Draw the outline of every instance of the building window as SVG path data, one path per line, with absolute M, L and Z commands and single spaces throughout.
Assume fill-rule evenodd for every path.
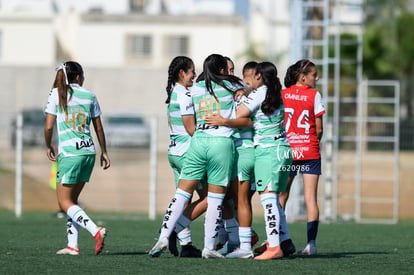
M 151 57 L 152 53 L 152 37 L 149 35 L 129 35 L 127 39 L 128 53 L 128 57 L 137 58 L 144 58 Z
M 166 43 L 167 47 L 167 53 L 169 58 L 181 55 L 185 55 L 185 56 L 189 55 L 189 37 L 184 35 L 180 35 L 176 36 L 169 36 L 167 39 L 168 42 Z
M 130 0 L 130 6 L 131 12 L 136 12 L 140 13 L 144 12 L 148 5 L 148 0 Z

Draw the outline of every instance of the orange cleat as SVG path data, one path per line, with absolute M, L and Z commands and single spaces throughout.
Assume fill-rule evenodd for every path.
M 278 259 L 283 257 L 283 253 L 279 245 L 276 247 L 271 247 L 273 248 L 268 247 L 264 253 L 254 258 L 256 260 L 263 260 Z
M 95 253 L 96 255 L 100 254 L 104 246 L 104 240 L 106 236 L 107 232 L 105 228 L 104 227 L 100 227 L 100 228 L 96 234 L 95 234 L 94 238 L 96 247 L 95 248 Z

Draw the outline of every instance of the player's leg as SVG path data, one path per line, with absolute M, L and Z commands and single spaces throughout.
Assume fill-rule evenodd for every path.
M 319 208 L 317 202 L 317 192 L 319 175 L 308 174 L 304 174 L 303 177 L 305 202 L 307 210 L 307 240 L 308 242 L 306 246 L 301 252 L 301 254 L 309 254 L 311 255 L 316 254 L 316 239 L 318 231 L 319 219 Z

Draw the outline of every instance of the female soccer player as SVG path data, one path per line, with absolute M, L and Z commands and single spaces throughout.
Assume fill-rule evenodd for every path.
M 193 84 L 195 76 L 194 62 L 188 57 L 184 56 L 177 56 L 171 61 L 168 71 L 168 79 L 166 89 L 167 95 L 166 104 L 168 104 L 168 121 L 170 137 L 170 143 L 168 151 L 168 158 L 174 173 L 176 187 L 178 187 L 179 178 L 183 165 L 187 151 L 190 145 L 191 137 L 194 133 L 195 129 L 195 119 L 193 105 L 189 89 Z M 188 207 L 186 207 L 185 215 L 181 217 L 181 225 L 185 223 L 186 225 L 182 230 L 177 233 L 173 232 L 170 239 L 169 248 L 172 254 L 178 257 L 178 251 L 176 247 L 176 236 L 179 240 L 182 248 L 180 255 L 182 257 L 201 257 L 201 251 L 196 248 L 192 245 L 191 232 L 188 226 L 192 219 L 201 215 L 205 211 L 207 206 L 206 191 L 199 187 L 197 190 L 200 199 L 194 202 Z
M 284 82 L 287 88 L 283 90 L 282 95 L 285 108 L 285 115 L 287 136 L 293 151 L 293 163 L 287 184 L 286 191 L 280 195 L 280 202 L 283 208 L 284 208 L 288 199 L 291 185 L 298 171 L 303 175 L 304 193 L 305 202 L 307 210 L 307 234 L 308 244 L 298 253 L 306 255 L 311 255 L 316 254 L 316 245 L 315 243 L 318 230 L 319 216 L 319 210 L 317 202 L 317 193 L 319 176 L 321 173 L 321 159 L 319 145 L 323 132 L 323 123 L 322 116 L 325 111 L 320 93 L 314 89 L 319 78 L 317 72 L 315 64 L 308 60 L 304 59 L 297 62 L 288 68 Z
M 292 152 L 285 135 L 284 116 L 284 109 L 281 97 L 281 85 L 277 73 L 276 67 L 270 61 L 257 64 L 254 75 L 252 79 L 252 88 L 254 89 L 236 111 L 237 117 L 236 121 L 224 120 L 225 125 L 231 124 L 237 127 L 246 126 L 250 126 L 241 122 L 240 118 L 251 118 L 253 124 L 254 136 L 255 156 L 254 171 L 256 183 L 256 190 L 259 192 L 264 212 L 267 240 L 268 244 L 265 251 L 254 259 L 263 260 L 274 259 L 283 257 L 283 252 L 280 246 L 280 241 L 288 239 L 288 233 L 286 219 L 284 212 L 279 203 L 279 192 L 285 191 L 286 183 L 288 176 L 290 166 L 292 162 Z
M 67 215 L 67 228 L 68 244 L 66 248 L 59 250 L 57 254 L 79 255 L 78 242 L 78 227 L 84 227 L 95 238 L 95 254 L 97 255 L 102 251 L 107 230 L 102 227 L 98 227 L 78 204 L 78 198 L 85 184 L 90 178 L 94 166 L 96 153 L 90 130 L 90 125 L 92 121 L 101 149 L 100 163 L 104 170 L 110 168 L 110 160 L 107 154 L 105 136 L 100 117 L 101 111 L 96 96 L 90 91 L 82 87 L 84 80 L 84 73 L 80 63 L 69 61 L 58 66 L 53 88 L 49 95 L 46 109 L 45 140 L 48 158 L 52 161 L 58 161 L 56 187 L 59 206 Z M 57 157 L 51 142 L 55 120 L 57 125 L 58 139 L 58 153 Z
M 242 87 L 242 81 L 236 77 L 227 75 L 227 61 L 222 55 L 212 54 L 205 59 L 203 66 L 203 79 L 191 88 L 192 101 L 194 105 L 196 121 L 196 130 L 192 138 L 191 142 L 181 174 L 179 184 L 174 197 L 168 207 L 164 217 L 159 239 L 155 245 L 148 254 L 153 257 L 157 257 L 168 247 L 168 239 L 192 194 L 202 178 L 207 174 L 208 189 L 207 208 L 205 217 L 203 258 L 224 258 L 214 248 L 215 239 L 222 217 L 222 212 L 221 208 L 231 172 L 234 155 L 234 145 L 231 136 L 234 130 L 229 127 L 212 127 L 205 123 L 204 118 L 213 113 L 219 113 L 226 118 L 231 118 L 234 103 L 233 93 Z

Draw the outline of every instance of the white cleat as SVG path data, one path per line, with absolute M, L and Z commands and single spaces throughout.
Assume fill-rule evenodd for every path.
M 303 255 L 315 255 L 317 252 L 316 246 L 314 244 L 308 243 L 305 247 L 305 248 L 298 252 L 298 254 Z
M 202 251 L 202 257 L 203 259 L 214 258 L 225 258 L 224 256 L 219 253 L 215 250 L 211 250 L 207 248 L 204 248 Z
M 167 249 L 168 247 L 169 241 L 167 237 L 162 237 L 164 238 L 159 239 L 152 249 L 149 252 L 149 256 L 152 257 L 159 257 L 161 253 Z
M 246 259 L 253 258 L 254 256 L 253 252 L 251 250 L 247 250 L 239 248 L 236 249 L 230 253 L 229 253 L 224 257 L 229 258 L 239 258 Z
M 57 255 L 79 255 L 79 249 L 73 248 L 68 246 L 68 247 L 62 249 L 56 252 Z

